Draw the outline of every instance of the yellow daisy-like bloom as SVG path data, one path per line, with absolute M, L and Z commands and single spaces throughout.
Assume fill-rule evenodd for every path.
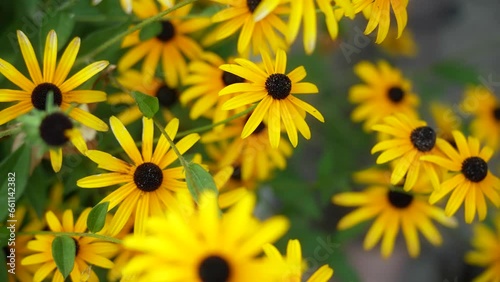
M 382 239 L 381 253 L 384 258 L 388 258 L 392 253 L 397 235 L 401 229 L 405 239 L 408 252 L 411 257 L 417 257 L 420 252 L 420 244 L 418 236 L 419 230 L 430 243 L 437 246 L 441 244 L 442 240 L 441 236 L 431 220 L 432 219 L 448 227 L 453 227 L 457 225 L 456 220 L 446 216 L 444 211 L 440 208 L 429 204 L 426 196 L 419 194 L 409 194 L 404 192 L 397 187 L 391 188 L 387 186 L 374 185 L 367 188 L 361 192 L 348 192 L 338 194 L 332 197 L 333 203 L 343 206 L 358 208 L 341 219 L 338 224 L 338 230 L 344 230 L 370 219 L 376 218 L 369 230 L 364 241 L 364 250 L 370 250 Z
M 187 65 L 185 57 L 192 59 L 198 58 L 202 54 L 203 50 L 195 40 L 187 35 L 207 27 L 211 21 L 207 18 L 182 19 L 192 10 L 192 3 L 174 11 L 166 16 L 164 20 L 160 21 L 162 29 L 156 37 L 143 41 L 139 38 L 139 31 L 131 34 L 124 38 L 122 45 L 123 48 L 133 47 L 118 61 L 118 70 L 122 72 L 132 67 L 139 61 L 144 58 L 142 65 L 142 73 L 145 77 L 145 81 L 152 81 L 155 75 L 157 67 L 160 61 L 165 81 L 169 87 L 174 88 L 178 86 L 180 81 L 184 79 L 187 73 Z M 134 0 L 133 13 L 140 19 L 148 18 L 157 14 L 161 11 L 165 10 L 174 6 L 176 1 L 162 1 L 160 10 L 154 1 L 150 0 Z
M 333 40 L 337 38 L 339 28 L 337 20 L 345 14 L 352 19 L 355 17 L 354 8 L 349 0 L 335 0 L 333 4 L 331 0 L 295 0 L 291 2 L 291 9 L 287 35 L 287 40 L 289 44 L 293 43 L 295 40 L 299 31 L 301 22 L 303 22 L 304 28 L 303 42 L 306 53 L 310 54 L 315 50 L 317 34 L 316 19 L 316 4 L 321 11 L 325 16 L 327 28 L 331 38 Z M 339 6 L 339 8 L 334 11 L 333 6 Z
M 135 70 L 128 70 L 118 76 L 117 80 L 121 85 L 130 90 L 139 91 L 150 96 L 157 97 L 160 105 L 160 109 L 167 118 L 168 122 L 175 117 L 170 110 L 178 104 L 179 98 L 179 94 L 176 88 L 172 88 L 165 84 L 162 80 L 155 78 L 151 81 L 143 74 Z M 143 117 L 143 115 L 134 98 L 129 93 L 121 92 L 108 96 L 108 103 L 114 105 L 125 104 L 130 106 L 116 116 L 123 124 L 127 125 Z
M 461 104 L 461 107 L 464 112 L 472 114 L 475 118 L 470 125 L 472 135 L 484 142 L 495 150 L 500 147 L 500 102 L 490 90 L 483 86 L 469 86 L 465 93 L 465 97 Z
M 71 280 L 75 282 L 84 281 L 99 281 L 98 277 L 92 269 L 91 265 L 109 269 L 113 266 L 113 262 L 108 259 L 115 254 L 118 249 L 117 245 L 94 238 L 88 237 L 72 236 L 76 246 L 76 254 L 74 266 L 70 274 Z M 28 249 L 38 252 L 25 258 L 20 262 L 24 265 L 42 264 L 38 269 L 33 277 L 33 281 L 43 281 L 47 277 L 55 270 L 52 281 L 65 281 L 62 275 L 57 269 L 52 252 L 52 243 L 55 238 L 55 235 L 36 235 L 34 240 L 28 242 Z M 47 212 L 45 216 L 48 226 L 52 232 L 72 232 L 81 233 L 85 232 L 87 228 L 86 223 L 88 215 L 91 209 L 89 208 L 81 213 L 76 222 L 74 222 L 72 210 L 65 210 L 62 216 L 61 222 L 52 211 Z
M 194 61 L 190 63 L 188 68 L 190 72 L 183 83 L 189 87 L 181 94 L 180 99 L 181 103 L 185 105 L 196 99 L 192 105 L 190 111 L 190 119 L 196 119 L 203 115 L 212 115 L 213 124 L 226 119 L 229 115 L 230 111 L 225 111 L 221 109 L 224 102 L 230 98 L 230 95 L 219 97 L 218 93 L 225 87 L 237 83 L 245 82 L 243 78 L 218 68 L 226 62 L 214 53 L 204 53 L 200 60 Z M 224 127 L 218 126 L 217 129 L 221 129 Z
M 465 261 L 469 264 L 487 268 L 482 274 L 472 280 L 474 282 L 496 282 L 500 281 L 500 216 L 497 216 L 495 220 L 495 230 L 490 229 L 489 227 L 483 224 L 478 224 L 474 229 L 474 235 L 472 240 L 472 244 L 475 250 L 468 252 L 465 257 Z
M 378 46 L 391 55 L 398 56 L 415 57 L 418 52 L 418 46 L 415 41 L 413 33 L 409 30 L 407 28 L 403 34 L 397 39 L 397 29 L 392 26 L 389 30 L 388 37 Z
M 302 275 L 305 270 L 305 264 L 302 259 L 302 255 L 301 246 L 299 240 L 293 239 L 288 241 L 287 249 L 287 253 L 285 257 L 282 256 L 276 247 L 270 244 L 263 245 L 264 251 L 270 259 L 284 265 L 284 268 L 288 270 L 282 275 L 282 279 L 276 281 L 289 282 L 302 282 Z M 333 270 L 327 265 L 323 265 L 314 273 L 310 277 L 306 282 L 327 282 L 333 274 Z
M 170 146 L 165 137 L 161 136 L 154 151 L 153 146 L 154 128 L 152 119 L 143 118 L 142 153 L 137 148 L 130 134 L 125 127 L 116 117 L 112 116 L 110 120 L 111 128 L 120 145 L 132 161 L 128 163 L 105 152 L 94 150 L 87 151 L 87 156 L 101 168 L 112 172 L 85 177 L 77 181 L 77 185 L 83 188 L 99 188 L 119 184 L 124 184 L 104 198 L 101 202 L 109 202 L 109 211 L 119 204 L 119 206 L 110 224 L 109 233 L 113 235 L 121 231 L 130 216 L 135 216 L 134 232 L 139 235 L 145 231 L 145 219 L 153 215 L 161 215 L 169 208 L 176 208 L 176 202 L 171 192 L 180 189 L 187 189 L 186 183 L 182 181 L 185 177 L 183 166 L 168 168 L 178 158 L 173 150 L 168 150 Z M 199 140 L 199 134 L 191 134 L 179 140 L 175 147 L 183 154 Z M 165 130 L 171 139 L 175 138 L 179 125 L 179 119 L 174 119 L 167 124 Z
M 297 98 L 293 94 L 306 94 L 317 93 L 318 89 L 314 84 L 306 82 L 299 82 L 306 77 L 306 70 L 301 66 L 286 74 L 287 55 L 282 49 L 278 51 L 274 62 L 265 51 L 261 53 L 264 64 L 264 69 L 246 59 L 235 59 L 236 64 L 227 64 L 220 67 L 224 71 L 240 76 L 250 82 L 237 83 L 227 86 L 219 92 L 219 95 L 236 94 L 236 96 L 225 102 L 222 108 L 228 110 L 259 102 L 257 106 L 246 123 L 241 134 L 241 138 L 248 138 L 258 127 L 264 118 L 267 118 L 270 144 L 275 148 L 279 146 L 281 130 L 281 122 L 283 122 L 289 138 L 293 146 L 297 146 L 298 141 L 297 130 L 307 139 L 311 139 L 310 128 L 305 121 L 305 115 L 304 111 L 309 113 L 323 123 L 325 119 L 317 109 Z
M 409 191 L 414 186 L 420 175 L 420 171 L 422 167 L 432 183 L 433 187 L 438 188 L 440 183 L 439 168 L 434 164 L 420 161 L 421 156 L 437 154 L 438 150 L 435 145 L 437 140 L 441 140 L 436 135 L 435 131 L 423 121 L 412 119 L 402 114 L 398 114 L 384 118 L 384 124 L 380 124 L 373 126 L 373 130 L 390 135 L 390 139 L 381 141 L 372 148 L 371 153 L 383 151 L 377 159 L 377 164 L 380 164 L 395 160 L 394 169 L 391 176 L 391 184 L 396 185 L 406 178 L 404 185 L 404 190 Z
M 381 43 L 386 37 L 389 31 L 390 23 L 390 11 L 392 7 L 397 22 L 398 30 L 398 38 L 402 35 L 407 23 L 407 13 L 406 9 L 408 4 L 408 0 L 353 0 L 356 13 L 360 12 L 365 9 L 369 9 L 368 16 L 369 21 L 364 34 L 369 34 L 375 30 L 378 25 L 378 30 L 376 43 Z
M 452 108 L 447 105 L 441 104 L 442 103 L 432 102 L 430 108 L 433 118 L 436 125 L 436 130 L 437 136 L 447 141 L 454 146 L 456 146 L 452 133 L 455 130 L 460 130 L 462 123 L 461 118 L 454 112 Z
M 228 7 L 212 16 L 212 22 L 217 23 L 221 23 L 203 41 L 204 45 L 211 45 L 236 33 L 241 27 L 241 31 L 238 39 L 237 48 L 239 54 L 244 54 L 248 52 L 251 45 L 252 54 L 256 54 L 263 49 L 269 53 L 273 53 L 280 49 L 286 49 L 287 45 L 284 38 L 287 31 L 287 26 L 280 17 L 280 15 L 287 13 L 289 9 L 282 4 L 289 0 L 211 0 Z
M 194 281 L 201 282 L 216 281 L 235 282 L 276 281 L 280 276 L 283 269 L 280 265 L 262 257 L 262 246 L 267 243 L 272 243 L 282 236 L 288 228 L 289 224 L 287 219 L 281 216 L 275 216 L 259 223 L 252 215 L 255 203 L 255 197 L 251 194 L 241 200 L 226 212 L 220 215 L 217 205 L 217 197 L 211 193 L 205 193 L 200 196 L 200 206 L 187 216 L 183 213 L 169 212 L 164 216 L 149 219 L 147 223 L 147 233 L 143 236 L 131 236 L 124 239 L 124 247 L 139 252 L 124 269 L 124 275 L 135 275 L 134 281 Z
M 387 62 L 383 61 L 378 62 L 378 67 L 372 63 L 364 61 L 357 64 L 354 68 L 355 73 L 367 84 L 358 84 L 351 87 L 349 91 L 349 99 L 351 103 L 360 104 L 352 113 L 351 117 L 353 121 L 357 122 L 364 121 L 363 127 L 365 131 L 370 131 L 372 126 L 380 122 L 385 117 L 395 113 L 402 113 L 415 118 L 418 116 L 415 108 L 419 105 L 419 99 L 412 91 L 411 86 L 411 82 L 404 78 L 399 70 L 391 67 Z
M 458 151 L 447 142 L 443 140 L 437 140 L 437 146 L 447 156 L 428 155 L 421 157 L 421 160 L 434 163 L 452 172 L 453 176 L 441 183 L 440 187 L 431 194 L 429 201 L 433 204 L 440 200 L 448 194 L 453 191 L 446 206 L 445 211 L 448 216 L 455 214 L 465 200 L 465 221 L 470 224 L 474 219 L 477 211 L 479 220 L 484 220 L 487 214 L 487 208 L 485 196 L 498 208 L 500 205 L 500 180 L 489 171 L 487 163 L 493 155 L 493 150 L 486 146 L 481 149 L 479 139 L 469 136 L 467 140 L 462 133 L 458 131 L 452 131 Z
M 76 37 L 69 44 L 56 67 L 57 53 L 57 35 L 53 29 L 48 33 L 44 50 L 43 65 L 43 74 L 40 68 L 34 50 L 29 40 L 23 32 L 18 30 L 17 35 L 21 51 L 29 73 L 31 80 L 27 78 L 8 62 L 0 59 L 0 73 L 22 90 L 0 89 L 0 102 L 20 101 L 16 104 L 0 111 L 0 125 L 28 112 L 35 108 L 41 110 L 46 110 L 47 95 L 52 92 L 54 97 L 53 102 L 64 111 L 70 109 L 72 103 L 82 104 L 106 101 L 106 92 L 94 90 L 74 90 L 79 86 L 106 67 L 109 63 L 105 61 L 94 62 L 67 79 L 76 57 L 80 46 L 80 38 Z M 109 128 L 105 123 L 93 115 L 75 106 L 69 113 L 70 117 L 83 124 L 98 131 L 105 131 Z

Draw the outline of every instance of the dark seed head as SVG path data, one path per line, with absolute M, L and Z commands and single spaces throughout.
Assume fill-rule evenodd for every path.
M 496 109 L 495 107 L 492 113 L 493 117 L 496 121 L 500 121 L 500 107 L 496 107 Z
M 247 6 L 250 11 L 251 12 L 253 13 L 259 4 L 260 4 L 261 0 L 247 0 Z
M 401 102 L 403 100 L 405 92 L 404 94 L 404 92 L 401 88 L 396 86 L 397 87 L 391 87 L 388 91 L 387 93 L 388 97 L 392 102 L 397 103 Z
M 422 152 L 427 152 L 433 149 L 436 141 L 436 134 L 434 130 L 430 127 L 426 126 L 422 126 L 422 127 L 415 128 L 412 132 L 410 138 L 412 143 L 416 149 Z
M 145 192 L 150 192 L 154 191 L 160 187 L 163 181 L 163 174 L 161 169 L 154 163 L 147 162 L 142 164 L 137 167 L 134 173 L 134 181 L 137 187 L 141 190 Z
M 36 109 L 42 110 L 46 110 L 47 96 L 51 90 L 53 94 L 53 101 L 54 105 L 60 106 L 62 102 L 62 94 L 60 89 L 55 85 L 51 83 L 42 83 L 37 85 L 32 92 L 31 97 L 31 101 L 33 105 Z
M 241 167 L 240 165 L 236 165 L 235 167 L 234 165 L 234 169 L 232 174 L 231 177 L 232 180 L 241 181 L 242 179 L 241 171 Z
M 163 42 L 167 42 L 171 40 L 175 35 L 175 28 L 173 24 L 169 21 L 167 20 L 165 21 L 161 21 L 162 29 L 160 33 L 155 37 L 159 39 L 159 40 Z
M 175 89 L 171 88 L 166 85 L 162 85 L 157 89 L 156 93 L 156 97 L 157 97 L 160 104 L 161 105 L 166 108 L 169 108 L 176 104 L 178 100 L 178 91 Z
M 235 83 L 241 83 L 245 81 L 245 79 L 241 78 L 241 77 L 231 73 L 224 71 L 222 77 L 223 82 L 225 86 L 228 86 Z
M 275 99 L 282 100 L 280 99 L 285 99 L 290 94 L 292 86 L 292 83 L 289 77 L 284 74 L 274 73 L 276 74 L 271 74 L 267 79 L 265 83 L 265 87 L 268 93 L 268 95 L 270 95 Z
M 206 282 L 225 282 L 229 281 L 230 275 L 230 267 L 226 260 L 219 256 L 213 255 L 204 259 L 199 266 L 198 274 L 201 281 Z
M 391 205 L 397 208 L 402 209 L 407 207 L 411 204 L 413 200 L 413 196 L 409 194 L 402 192 L 391 190 L 389 190 L 388 194 L 388 198 Z
M 487 164 L 482 158 L 478 157 L 469 157 L 463 161 L 461 171 L 464 176 L 469 180 L 473 182 L 480 182 L 487 176 L 488 170 L 488 166 Z
M 40 135 L 44 142 L 50 146 L 59 147 L 65 144 L 69 140 L 65 133 L 66 130 L 73 128 L 72 122 L 68 117 L 61 113 L 57 112 L 46 116 L 42 121 L 39 128 Z

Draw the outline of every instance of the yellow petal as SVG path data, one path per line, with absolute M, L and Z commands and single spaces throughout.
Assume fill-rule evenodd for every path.
M 34 50 L 29 40 L 26 36 L 22 31 L 18 30 L 17 35 L 22 54 L 29 72 L 33 82 L 37 85 L 43 83 L 42 74 Z
M 105 68 L 109 65 L 109 61 L 99 61 L 91 64 L 86 67 L 75 74 L 67 80 L 62 84 L 61 83 L 60 88 L 61 92 L 65 93 L 70 91 L 76 88 L 85 82 L 93 76 Z
M 57 36 L 54 30 L 51 30 L 47 36 L 44 53 L 43 70 L 43 77 L 44 81 L 48 82 L 52 82 L 54 77 L 56 67 L 57 53 Z
M 110 119 L 111 128 L 117 140 L 121 146 L 127 154 L 136 165 L 139 165 L 143 163 L 142 157 L 133 139 L 130 134 L 125 127 L 116 117 L 112 116 Z

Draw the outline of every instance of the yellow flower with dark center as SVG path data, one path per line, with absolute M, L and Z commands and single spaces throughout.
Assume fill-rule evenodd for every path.
M 362 62 L 357 64 L 354 68 L 355 73 L 367 84 L 358 84 L 351 87 L 349 91 L 349 102 L 360 105 L 352 112 L 351 119 L 356 122 L 365 121 L 362 128 L 366 131 L 370 131 L 372 126 L 382 121 L 383 118 L 394 113 L 402 113 L 415 118 L 418 116 L 415 108 L 419 105 L 419 99 L 412 91 L 411 86 L 411 82 L 404 78 L 399 70 L 391 67 L 386 61 L 379 61 L 378 67 L 369 62 Z
M 235 83 L 246 82 L 243 78 L 218 68 L 226 62 L 214 53 L 203 53 L 201 60 L 197 60 L 190 63 L 188 68 L 190 72 L 184 82 L 188 88 L 181 94 L 180 99 L 181 103 L 185 105 L 194 100 L 190 110 L 190 119 L 196 119 L 202 116 L 211 116 L 214 124 L 228 118 L 230 111 L 225 111 L 221 109 L 223 104 L 231 97 L 228 95 L 219 97 L 218 93 L 225 87 Z M 224 126 L 218 126 L 217 129 L 222 129 Z
M 317 30 L 316 23 L 317 19 L 316 14 L 316 4 L 325 16 L 327 28 L 331 38 L 333 40 L 337 38 L 339 28 L 338 21 L 344 14 L 352 19 L 354 18 L 354 9 L 351 2 L 348 0 L 337 0 L 332 2 L 331 0 L 293 0 L 295 1 L 290 1 L 291 7 L 287 36 L 287 40 L 289 44 L 293 43 L 296 38 L 302 21 L 303 23 L 303 41 L 305 50 L 307 54 L 311 54 L 315 49 L 317 34 Z M 339 6 L 337 10 L 332 9 L 335 5 Z
M 33 48 L 29 40 L 23 32 L 18 30 L 17 35 L 22 54 L 31 78 L 31 81 L 9 63 L 0 58 L 0 73 L 22 90 L 0 89 L 0 102 L 7 102 L 20 101 L 16 104 L 0 111 L 0 125 L 16 118 L 34 109 L 45 111 L 49 92 L 53 92 L 53 103 L 65 111 L 71 109 L 69 116 L 82 124 L 99 131 L 107 131 L 108 125 L 93 115 L 79 108 L 70 106 L 72 103 L 81 104 L 100 102 L 106 100 L 106 92 L 94 90 L 74 90 L 79 86 L 106 67 L 109 63 L 105 61 L 94 62 L 67 79 L 69 73 L 75 61 L 80 45 L 80 38 L 76 37 L 69 44 L 57 65 L 57 36 L 54 30 L 50 31 L 47 36 L 44 52 L 43 63 L 43 74 L 41 70 Z
M 165 81 L 169 87 L 174 88 L 178 86 L 180 81 L 184 79 L 187 73 L 187 65 L 185 57 L 191 60 L 199 57 L 203 51 L 197 42 L 191 38 L 188 34 L 198 31 L 210 25 L 210 19 L 201 17 L 190 19 L 183 19 L 188 15 L 192 7 L 192 3 L 176 10 L 165 17 L 160 23 L 162 28 L 156 37 L 142 41 L 139 36 L 139 31 L 131 34 L 124 38 L 122 45 L 123 48 L 131 47 L 118 62 L 118 70 L 122 72 L 130 68 L 142 59 L 144 59 L 141 72 L 145 77 L 145 81 L 152 81 L 155 76 L 157 67 L 161 59 L 161 66 Z M 134 0 L 133 13 L 140 19 L 148 18 L 157 14 L 162 11 L 172 7 L 176 1 L 167 1 L 166 5 L 162 2 L 160 10 L 154 1 L 150 0 Z
M 489 171 L 487 163 L 493 155 L 493 150 L 486 146 L 481 149 L 479 139 L 469 136 L 467 140 L 462 133 L 458 131 L 452 131 L 458 150 L 444 140 L 437 140 L 437 146 L 447 156 L 429 155 L 421 157 L 421 160 L 431 162 L 443 167 L 453 173 L 453 176 L 441 183 L 440 187 L 433 192 L 429 199 L 430 203 L 434 204 L 453 191 L 446 206 L 445 211 L 448 216 L 455 214 L 465 200 L 465 222 L 470 223 L 474 220 L 477 210 L 479 220 L 484 220 L 487 214 L 487 208 L 485 197 L 489 199 L 496 207 L 500 207 L 500 180 Z
M 360 12 L 365 9 L 369 9 L 368 16 L 369 21 L 364 34 L 369 34 L 375 30 L 378 27 L 376 43 L 381 43 L 386 37 L 389 31 L 390 23 L 390 12 L 392 7 L 397 23 L 398 29 L 398 38 L 402 35 L 407 23 L 407 13 L 406 9 L 408 4 L 408 0 L 353 0 L 356 13 Z
M 282 279 L 277 281 L 290 282 L 298 282 L 302 281 L 302 275 L 305 270 L 306 266 L 302 258 L 301 246 L 299 240 L 293 239 L 288 241 L 286 256 L 282 256 L 278 250 L 273 245 L 269 244 L 264 245 L 264 251 L 270 259 L 285 266 L 286 272 L 282 275 Z M 311 275 L 307 282 L 327 282 L 333 274 L 333 270 L 327 265 L 323 265 Z
M 287 26 L 279 16 L 288 12 L 288 8 L 282 4 L 289 0 L 211 0 L 227 7 L 215 14 L 212 18 L 212 22 L 220 24 L 203 41 L 204 45 L 211 45 L 234 34 L 241 28 L 237 45 L 238 54 L 246 54 L 251 49 L 253 54 L 257 54 L 262 49 L 269 53 L 273 53 L 280 49 L 286 49 L 287 47 L 284 37 L 287 31 Z
M 490 90 L 483 86 L 469 86 L 465 93 L 465 97 L 461 104 L 461 107 L 463 111 L 474 116 L 474 119 L 470 125 L 472 135 L 482 141 L 486 142 L 487 145 L 495 150 L 500 147 L 500 102 Z
M 241 200 L 226 212 L 220 215 L 217 205 L 217 196 L 211 193 L 205 193 L 200 196 L 200 205 L 192 213 L 187 215 L 181 212 L 167 212 L 166 216 L 150 218 L 147 223 L 147 233 L 143 236 L 129 236 L 123 240 L 125 247 L 139 253 L 131 259 L 123 271 L 124 275 L 134 275 L 134 281 L 198 281 L 203 282 L 220 281 L 231 282 L 278 281 L 284 269 L 281 265 L 262 257 L 262 246 L 267 243 L 273 243 L 285 233 L 289 225 L 288 220 L 281 216 L 274 216 L 262 222 L 252 216 L 256 198 L 251 194 Z
M 306 82 L 299 82 L 306 77 L 306 70 L 301 66 L 286 74 L 287 55 L 282 49 L 278 51 L 274 62 L 265 51 L 261 53 L 264 64 L 264 69 L 246 59 L 235 59 L 236 64 L 221 65 L 220 69 L 246 79 L 249 82 L 237 83 L 227 86 L 219 92 L 219 95 L 235 94 L 237 95 L 224 103 L 222 109 L 229 110 L 258 102 L 257 106 L 246 123 L 241 134 L 241 138 L 247 138 L 258 128 L 264 118 L 267 118 L 267 128 L 269 132 L 269 139 L 272 147 L 276 148 L 279 146 L 282 121 L 292 145 L 296 148 L 298 141 L 297 130 L 307 139 L 311 139 L 310 128 L 305 121 L 305 115 L 304 111 L 310 114 L 323 123 L 325 119 L 317 109 L 297 98 L 293 94 L 308 94 L 317 93 L 318 89 L 314 84 Z
M 182 166 L 168 167 L 178 159 L 173 150 L 168 150 L 170 146 L 166 139 L 162 134 L 153 152 L 153 146 L 154 128 L 152 119 L 143 118 L 142 153 L 137 148 L 130 134 L 125 127 L 116 117 L 112 116 L 110 121 L 111 128 L 116 138 L 127 155 L 131 160 L 131 164 L 117 158 L 105 152 L 94 150 L 87 151 L 87 156 L 101 168 L 112 172 L 85 177 L 77 181 L 77 185 L 83 188 L 99 188 L 119 184 L 124 184 L 100 201 L 109 203 L 109 210 L 119 205 L 111 223 L 109 233 L 114 236 L 122 229 L 130 216 L 135 216 L 134 232 L 139 235 L 145 231 L 145 221 L 149 216 L 162 214 L 168 209 L 178 208 L 172 195 L 172 191 L 186 189 L 184 169 Z M 199 134 L 191 134 L 179 140 L 175 147 L 183 154 L 199 140 Z M 167 124 L 165 130 L 171 139 L 175 138 L 179 125 L 179 119 L 174 119 Z
M 333 204 L 349 207 L 357 207 L 357 209 L 348 214 L 341 219 L 337 226 L 339 230 L 347 229 L 362 222 L 375 218 L 375 220 L 366 235 L 364 242 L 364 250 L 371 250 L 381 239 L 381 253 L 384 258 L 388 258 L 392 253 L 397 236 L 401 229 L 406 242 L 408 252 L 411 257 L 417 257 L 420 252 L 420 244 L 418 236 L 419 231 L 432 244 L 438 247 L 442 242 L 442 237 L 432 222 L 432 219 L 448 227 L 453 227 L 457 224 L 454 219 L 446 216 L 444 211 L 440 208 L 429 204 L 426 196 L 417 194 L 409 194 L 396 187 L 392 189 L 386 186 L 375 185 L 367 188 L 361 192 L 347 192 L 338 194 L 332 197 Z
M 109 269 L 113 266 L 113 262 L 109 258 L 115 254 L 118 249 L 118 245 L 90 237 L 72 236 L 76 246 L 75 253 L 75 262 L 69 277 L 73 282 L 86 281 L 100 281 L 91 266 L 95 266 Z M 28 242 L 28 248 L 36 253 L 26 257 L 20 262 L 24 265 L 43 264 L 37 269 L 32 281 L 39 282 L 43 281 L 55 270 L 52 281 L 64 281 L 62 275 L 57 269 L 52 252 L 52 243 L 55 238 L 55 235 L 36 235 L 34 240 Z M 45 217 L 50 231 L 57 232 L 69 232 L 82 233 L 87 230 L 86 224 L 88 215 L 91 209 L 87 208 L 81 214 L 75 223 L 72 210 L 65 210 L 60 221 L 52 211 L 46 212 Z
M 487 268 L 483 273 L 472 280 L 474 282 L 495 282 L 500 281 L 500 216 L 497 216 L 494 222 L 495 224 L 493 229 L 483 224 L 478 224 L 474 229 L 474 233 L 472 241 L 473 250 L 468 252 L 465 257 L 465 261 L 469 264 Z
M 384 118 L 384 123 L 373 126 L 373 130 L 390 135 L 389 139 L 381 141 L 372 148 L 371 153 L 383 151 L 377 159 L 377 164 L 385 163 L 393 160 L 396 162 L 392 173 L 390 181 L 392 185 L 398 185 L 405 177 L 404 190 L 409 191 L 415 184 L 419 177 L 422 167 L 429 178 L 433 186 L 437 189 L 440 183 L 439 168 L 435 164 L 420 161 L 421 156 L 429 155 L 438 153 L 438 149 L 435 145 L 437 139 L 436 132 L 423 121 L 412 119 L 402 114 L 398 114 Z
M 129 90 L 138 91 L 151 96 L 158 98 L 160 109 L 168 121 L 172 120 L 174 116 L 171 110 L 174 107 L 179 104 L 179 93 L 176 88 L 172 88 L 167 85 L 161 80 L 155 77 L 152 81 L 148 81 L 145 75 L 133 69 L 126 71 L 119 75 L 117 79 L 120 84 Z M 134 98 L 129 93 L 121 92 L 108 96 L 108 104 L 115 105 L 125 104 L 130 106 L 117 115 L 117 117 L 123 124 L 127 125 L 143 117 L 143 115 Z

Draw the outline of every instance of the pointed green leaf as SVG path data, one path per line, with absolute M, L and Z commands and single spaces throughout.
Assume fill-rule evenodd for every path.
M 69 275 L 73 269 L 75 261 L 76 251 L 76 244 L 73 238 L 68 236 L 58 236 L 53 240 L 52 245 L 52 252 L 53 258 L 58 269 L 61 273 L 65 280 Z
M 131 95 L 135 100 L 140 110 L 144 116 L 148 118 L 152 118 L 156 113 L 159 109 L 159 103 L 157 98 L 143 93 L 139 91 L 131 91 Z
M 146 26 L 140 30 L 139 37 L 141 41 L 145 41 L 154 37 L 155 37 L 161 33 L 162 29 L 162 24 L 159 22 L 155 22 L 151 24 Z
M 209 190 L 213 191 L 217 196 L 218 190 L 212 176 L 200 165 L 196 163 L 189 163 L 187 167 L 185 167 L 186 171 L 186 180 L 188 188 L 194 200 L 198 203 L 199 195 L 204 191 Z
M 101 231 L 105 224 L 107 212 L 108 210 L 109 202 L 102 202 L 104 203 L 100 203 L 93 207 L 93 208 L 90 212 L 87 219 L 87 225 L 90 232 L 95 233 Z

